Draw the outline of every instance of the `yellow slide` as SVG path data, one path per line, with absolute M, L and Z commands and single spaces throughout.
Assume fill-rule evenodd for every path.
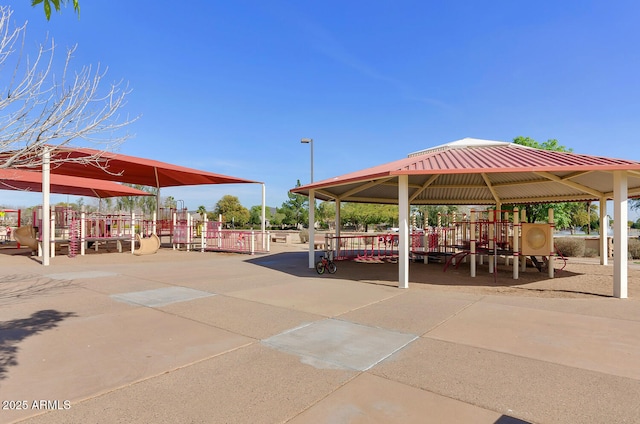
M 156 234 L 152 233 L 150 237 L 146 238 L 141 238 L 137 233 L 135 237 L 139 244 L 139 249 L 133 251 L 134 255 L 140 255 L 155 254 L 158 250 L 160 246 L 160 240 Z
M 26 225 L 18 228 L 13 232 L 13 236 L 16 241 L 21 245 L 29 247 L 34 251 L 38 249 L 38 241 L 35 237 L 35 232 L 34 228 L 30 225 Z

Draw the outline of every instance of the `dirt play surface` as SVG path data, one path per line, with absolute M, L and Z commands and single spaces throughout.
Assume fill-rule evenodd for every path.
M 599 258 L 568 258 L 565 267 L 563 261 L 556 260 L 554 279 L 549 279 L 547 271 L 541 272 L 529 265 L 524 272 L 520 271 L 518 280 L 514 280 L 512 267 L 499 264 L 497 275 L 489 274 L 488 265 L 477 265 L 476 277 L 470 277 L 469 263 L 461 263 L 458 267 L 450 266 L 444 271 L 444 263 L 410 263 L 409 279 L 411 289 L 430 290 L 462 291 L 471 293 L 539 297 L 576 298 L 597 296 L 613 297 L 613 266 L 611 260 L 607 266 L 599 265 Z M 396 263 L 369 263 L 345 261 L 339 261 L 337 275 L 341 278 L 359 280 L 375 284 L 397 285 L 398 272 Z M 628 279 L 628 297 L 636 297 L 640 292 L 640 266 L 629 260 Z

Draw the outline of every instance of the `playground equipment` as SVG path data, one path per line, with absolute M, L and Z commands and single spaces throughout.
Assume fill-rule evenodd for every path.
M 34 228 L 30 225 L 18 227 L 13 233 L 13 237 L 20 245 L 24 245 L 31 248 L 33 252 L 34 251 L 38 250 L 38 241 L 36 237 L 36 233 Z
M 547 224 L 536 224 L 520 223 L 527 220 L 525 213 L 516 208 L 512 211 L 491 210 L 481 211 L 473 211 L 469 214 L 453 214 L 449 216 L 439 215 L 435 226 L 427 227 L 423 230 L 414 229 L 410 234 L 410 254 L 413 261 L 445 261 L 444 271 L 469 259 L 471 276 L 475 278 L 477 264 L 482 265 L 487 258 L 489 274 L 496 274 L 499 257 L 504 259 L 504 265 L 509 266 L 512 257 L 513 278 L 518 280 L 520 271 L 526 270 L 527 256 L 539 271 L 548 270 L 549 277 L 553 279 L 554 269 L 553 263 L 556 256 L 553 240 L 553 210 L 549 209 Z M 332 253 L 335 260 L 353 260 L 358 262 L 373 263 L 394 262 L 398 256 L 398 237 L 396 233 L 385 234 L 343 235 L 337 237 L 327 234 L 327 251 Z
M 149 237 L 143 238 L 138 234 L 135 235 L 135 239 L 139 244 L 139 249 L 134 250 L 133 254 L 138 256 L 142 255 L 155 254 L 158 250 L 160 246 L 160 240 L 158 236 L 153 232 Z

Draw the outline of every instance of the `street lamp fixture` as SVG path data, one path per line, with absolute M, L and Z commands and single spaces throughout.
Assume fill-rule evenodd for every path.
M 300 143 L 306 144 L 310 144 L 310 149 L 311 155 L 310 159 L 311 173 L 311 181 L 309 182 L 313 183 L 314 179 L 313 162 L 314 162 L 313 155 L 313 139 L 309 138 L 302 138 Z

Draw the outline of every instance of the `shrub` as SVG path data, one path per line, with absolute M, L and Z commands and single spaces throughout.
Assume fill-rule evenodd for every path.
M 640 259 L 640 239 L 629 239 L 628 243 L 628 247 L 629 257 L 633 259 Z
M 573 237 L 562 237 L 560 238 L 555 238 L 554 241 L 556 248 L 563 256 L 568 257 L 581 257 L 585 255 L 585 240 L 581 238 Z
M 300 229 L 299 235 L 301 243 L 307 243 L 309 240 L 309 231 L 306 229 L 302 229 L 301 231 Z
M 585 257 L 593 258 L 598 256 L 598 251 L 594 249 L 590 248 L 586 248 L 584 254 Z

